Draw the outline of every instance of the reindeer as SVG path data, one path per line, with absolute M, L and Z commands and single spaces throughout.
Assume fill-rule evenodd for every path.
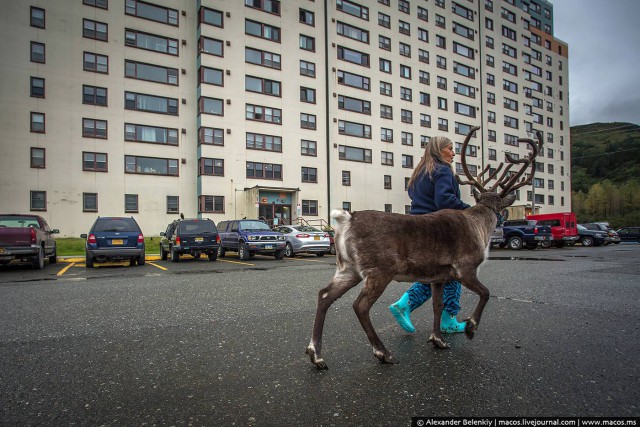
M 424 215 L 407 215 L 374 211 L 349 212 L 334 210 L 330 214 L 337 222 L 335 238 L 337 265 L 336 272 L 328 285 L 319 291 L 311 340 L 306 350 L 311 362 L 319 369 L 328 369 L 321 355 L 323 329 L 326 315 L 330 306 L 347 291 L 364 280 L 364 287 L 353 303 L 354 310 L 373 348 L 374 356 L 384 363 L 397 363 L 378 336 L 370 320 L 370 309 L 392 280 L 401 281 L 431 283 L 434 312 L 433 330 L 428 341 L 438 348 L 449 348 L 439 329 L 443 307 L 442 294 L 443 284 L 456 279 L 479 296 L 478 304 L 466 324 L 465 335 L 472 340 L 491 292 L 477 278 L 478 269 L 488 256 L 490 237 L 497 223 L 497 214 L 515 201 L 515 190 L 531 183 L 535 172 L 535 159 L 542 148 L 542 134 L 537 132 L 537 140 L 519 138 L 518 142 L 527 143 L 532 151 L 522 159 L 516 159 L 507 153 L 505 157 L 508 163 L 502 174 L 491 187 L 485 188 L 502 170 L 504 162 L 491 172 L 489 165 L 474 179 L 466 163 L 466 149 L 472 134 L 480 128 L 474 126 L 466 136 L 461 151 L 461 163 L 467 180 L 463 181 L 458 177 L 459 184 L 472 184 L 477 205 L 465 210 L 444 210 Z M 516 173 L 509 170 L 518 163 L 520 168 Z M 522 176 L 530 166 L 529 177 Z

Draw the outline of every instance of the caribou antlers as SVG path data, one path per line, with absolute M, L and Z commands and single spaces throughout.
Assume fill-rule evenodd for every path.
M 462 181 L 458 175 L 457 177 L 459 184 L 472 184 L 480 193 L 489 192 L 493 192 L 500 188 L 499 196 L 503 197 L 517 189 L 530 184 L 533 179 L 535 171 L 535 160 L 543 146 L 543 140 L 541 131 L 536 131 L 537 142 L 529 138 L 518 138 L 518 143 L 522 142 L 528 144 L 531 148 L 531 152 L 525 157 L 521 159 L 515 159 L 508 153 L 504 154 L 508 163 L 501 175 L 491 187 L 486 188 L 487 184 L 497 176 L 504 166 L 502 161 L 497 168 L 484 179 L 482 178 L 490 169 L 490 165 L 486 166 L 479 175 L 477 179 L 473 177 L 468 168 L 466 161 L 466 150 L 471 137 L 474 132 L 480 129 L 480 127 L 472 127 L 465 138 L 461 150 L 461 164 L 467 181 Z M 521 164 L 520 169 L 516 172 L 512 174 L 509 173 L 514 164 Z M 520 179 L 530 165 L 531 169 L 528 178 Z

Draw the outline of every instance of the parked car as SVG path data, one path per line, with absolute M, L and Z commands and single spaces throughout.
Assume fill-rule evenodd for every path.
M 582 245 L 586 247 L 591 246 L 599 246 L 603 245 L 608 237 L 608 233 L 604 231 L 599 228 L 594 224 L 578 224 L 577 227 L 579 235 L 579 241 Z
M 286 241 L 285 256 L 292 257 L 296 254 L 303 253 L 315 253 L 317 257 L 322 257 L 331 250 L 330 237 L 328 233 L 317 229 L 311 226 L 302 225 L 277 226 L 274 230 L 284 234 Z
M 331 229 L 332 230 L 328 230 L 327 232 L 329 236 L 330 244 L 330 254 L 334 255 L 336 254 L 335 245 L 335 230 Z
M 504 242 L 499 246 L 503 247 L 507 246 L 511 249 L 518 250 L 524 247 L 528 249 L 536 249 L 539 244 L 552 241 L 553 239 L 550 226 L 538 226 L 535 220 L 519 219 L 521 220 L 506 220 L 503 225 Z
M 53 235 L 59 233 L 59 230 L 50 228 L 46 221 L 41 216 L 29 214 L 6 214 L 0 216 L 0 265 L 4 265 L 14 260 L 30 261 L 33 268 L 40 269 L 44 268 L 45 258 L 48 257 L 49 263 L 56 263 L 57 259 L 57 252 L 56 243 Z
M 133 217 L 97 217 L 88 234 L 81 234 L 81 237 L 86 239 L 85 251 L 86 253 L 86 268 L 94 268 L 94 262 L 102 262 L 114 260 L 129 260 L 131 266 L 137 265 L 141 266 L 145 264 L 145 247 L 143 234 L 139 226 Z
M 640 227 L 630 226 L 632 227 L 622 227 L 616 231 L 618 234 L 622 242 L 640 242 Z
M 582 224 L 586 229 L 594 231 L 599 231 L 605 233 L 606 237 L 603 243 L 604 245 L 608 245 L 610 243 L 619 243 L 620 239 L 616 232 L 612 230 L 608 227 L 608 223 L 600 222 L 594 223 L 586 223 Z
M 491 236 L 490 239 L 490 247 L 502 245 L 505 241 L 504 236 L 504 231 L 502 227 L 496 227 L 493 231 Z
M 220 242 L 220 238 L 215 223 L 209 219 L 180 219 L 169 224 L 165 232 L 161 232 L 160 253 L 162 260 L 167 260 L 170 254 L 172 262 L 179 262 L 181 254 L 189 254 L 198 260 L 205 253 L 208 257 L 209 261 L 216 261 Z
M 606 229 L 608 230 L 609 236 L 611 240 L 611 243 L 615 244 L 619 244 L 621 241 L 621 239 L 619 235 L 616 231 L 611 228 Z
M 261 254 L 272 255 L 277 259 L 283 259 L 285 250 L 286 242 L 284 235 L 270 229 L 266 222 L 256 219 L 242 219 L 243 220 L 220 221 L 217 226 L 220 237 L 220 243 L 218 251 L 218 257 L 224 257 L 227 251 L 237 252 L 240 259 L 247 260 L 255 254 Z
M 576 226 L 577 222 L 575 214 L 572 212 L 564 212 L 562 213 L 557 213 L 530 215 L 526 217 L 529 219 L 536 220 L 539 226 L 550 226 L 553 236 L 553 240 L 552 244 L 559 248 L 561 248 L 566 245 L 574 244 L 579 238 L 578 232 Z M 540 246 L 547 247 L 552 246 L 547 242 Z

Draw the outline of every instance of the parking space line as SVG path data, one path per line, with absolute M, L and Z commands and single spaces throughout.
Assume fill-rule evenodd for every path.
M 313 262 L 324 263 L 328 263 L 327 261 L 314 259 L 300 258 L 292 258 L 288 259 L 284 259 L 287 261 L 296 261 Z
M 70 263 L 57 273 L 57 276 L 61 276 L 70 268 L 76 263 L 74 262 L 72 262 Z
M 237 261 L 225 260 L 218 258 L 217 261 L 220 262 L 224 262 L 236 264 L 246 265 L 251 266 L 255 266 L 255 264 L 248 263 L 244 262 Z
M 153 266 L 162 270 L 167 271 L 168 269 L 162 266 L 156 264 L 152 262 L 146 262 L 149 264 Z

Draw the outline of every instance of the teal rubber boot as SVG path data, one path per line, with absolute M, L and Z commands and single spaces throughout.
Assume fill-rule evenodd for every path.
M 415 333 L 415 328 L 412 323 L 410 319 L 409 294 L 405 293 L 398 301 L 390 305 L 389 308 L 390 311 L 401 328 L 407 332 L 411 333 Z
M 441 318 L 440 330 L 444 333 L 460 333 L 465 331 L 466 322 L 458 322 L 455 315 L 451 315 L 445 310 L 443 310 Z

